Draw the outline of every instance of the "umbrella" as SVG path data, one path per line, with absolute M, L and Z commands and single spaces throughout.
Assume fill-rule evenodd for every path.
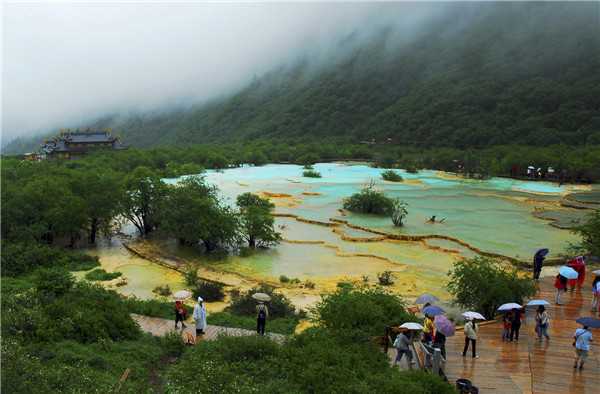
M 442 315 L 435 316 L 434 323 L 437 331 L 440 332 L 447 337 L 453 336 L 455 332 L 455 328 L 454 325 L 447 317 Z
M 439 300 L 439 298 L 429 294 L 424 294 L 420 296 L 415 300 L 415 304 L 422 304 L 431 303 L 435 302 Z
M 508 303 L 501 305 L 498 309 L 498 311 L 508 311 L 514 309 L 521 309 L 522 307 L 522 306 L 516 303 Z
M 539 249 L 535 254 L 535 256 L 544 257 L 549 253 L 549 249 L 545 248 L 541 248 L 543 249 Z
M 540 306 L 540 305 L 544 306 L 549 305 L 549 302 L 545 300 L 539 299 L 535 299 L 537 300 L 532 300 L 527 303 L 527 306 Z
M 259 301 L 267 302 L 271 300 L 271 298 L 268 294 L 262 293 L 256 293 L 251 296 L 256 300 Z
M 596 270 L 592 272 L 594 275 L 600 276 L 600 270 Z
M 175 292 L 173 296 L 176 300 L 180 300 L 181 301 L 191 297 L 191 292 L 187 290 L 182 290 Z
M 581 317 L 576 320 L 576 322 L 584 326 L 590 327 L 591 328 L 600 328 L 600 319 L 598 319 L 591 317 Z
M 561 266 L 559 270 L 559 274 L 564 277 L 568 279 L 577 279 L 578 277 L 578 273 L 573 268 L 566 266 Z
M 441 307 L 433 305 L 431 305 L 423 309 L 423 314 L 431 316 L 435 316 L 443 314 L 445 312 Z
M 478 320 L 485 320 L 484 316 L 477 312 L 469 311 L 465 311 L 467 312 L 462 313 L 462 316 L 469 320 L 477 319 Z
M 410 330 L 422 330 L 423 328 L 424 327 L 420 324 L 415 322 L 406 322 L 401 325 L 400 328 L 404 328 Z

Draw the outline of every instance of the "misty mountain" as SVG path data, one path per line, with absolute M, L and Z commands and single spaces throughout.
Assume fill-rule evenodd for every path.
M 83 126 L 109 127 L 123 135 L 125 142 L 142 147 L 166 144 L 187 144 L 268 138 L 293 140 L 337 138 L 355 141 L 373 139 L 420 146 L 479 147 L 513 143 L 543 145 L 562 143 L 571 145 L 600 144 L 600 22 L 599 3 L 506 3 L 486 4 L 456 3 L 438 17 L 432 19 L 416 33 L 407 38 L 392 25 L 365 34 L 360 29 L 339 43 L 339 53 L 332 54 L 332 63 L 314 64 L 309 57 L 293 64 L 281 66 L 258 78 L 234 95 L 200 106 L 157 114 L 133 114 L 105 117 Z M 6 151 L 22 150 L 30 145 L 19 142 L 7 146 Z

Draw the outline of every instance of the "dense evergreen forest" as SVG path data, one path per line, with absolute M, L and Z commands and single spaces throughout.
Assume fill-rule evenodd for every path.
M 332 63 L 316 65 L 309 58 L 277 68 L 255 80 L 233 96 L 190 109 L 152 114 L 109 116 L 83 126 L 110 127 L 122 133 L 127 143 L 141 147 L 169 144 L 203 143 L 270 138 L 288 141 L 309 141 L 315 138 L 334 137 L 350 142 L 373 139 L 399 145 L 425 147 L 479 148 L 496 145 L 515 144 L 542 146 L 557 144 L 578 145 L 600 144 L 600 52 L 600 27 L 598 3 L 536 3 L 454 4 L 419 30 L 406 38 L 392 26 L 374 31 L 361 28 L 339 44 L 339 53 L 331 53 Z M 26 141 L 17 141 L 5 151 L 29 150 L 35 146 Z

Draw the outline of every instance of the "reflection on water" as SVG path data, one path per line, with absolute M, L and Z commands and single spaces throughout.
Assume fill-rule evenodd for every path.
M 276 212 L 291 214 L 304 218 L 326 222 L 333 218 L 346 220 L 350 223 L 376 230 L 409 235 L 439 234 L 458 238 L 479 249 L 528 261 L 537 248 L 549 247 L 553 256 L 559 253 L 576 238 L 570 232 L 554 228 L 531 214 L 537 204 L 554 205 L 566 189 L 555 184 L 539 182 L 524 182 L 510 179 L 494 178 L 484 181 L 466 180 L 432 171 L 410 174 L 399 171 L 406 180 L 402 183 L 383 182 L 380 177 L 381 170 L 366 166 L 330 163 L 315 165 L 323 178 L 302 178 L 302 167 L 294 165 L 272 165 L 231 169 L 220 172 L 208 171 L 206 181 L 216 185 L 229 203 L 233 204 L 237 195 L 246 191 L 257 192 L 283 193 L 292 196 L 276 201 Z M 341 225 L 335 228 L 300 222 L 292 218 L 278 217 L 275 223 L 285 241 L 275 248 L 258 252 L 247 257 L 231 256 L 215 261 L 192 251 L 170 245 L 168 252 L 186 260 L 196 261 L 212 269 L 237 273 L 255 280 L 277 281 L 280 275 L 317 282 L 317 291 L 333 289 L 337 282 L 346 278 L 357 279 L 367 275 L 369 283 L 375 283 L 377 274 L 386 270 L 395 272 L 394 290 L 410 296 L 426 291 L 446 298 L 443 288 L 448 270 L 457 259 L 475 255 L 472 251 L 452 241 L 434 239 L 417 242 L 383 240 L 375 234 Z M 100 248 L 96 250 L 106 270 L 120 270 L 130 282 L 118 291 L 145 298 L 152 297 L 151 291 L 155 286 L 169 284 L 175 291 L 183 287 L 180 274 L 129 255 L 119 244 Z M 409 204 L 409 215 L 403 228 L 393 227 L 390 218 L 341 213 L 342 200 L 359 190 L 372 180 L 388 195 L 401 198 Z M 432 215 L 447 219 L 441 224 L 427 224 L 427 219 Z M 298 294 L 298 300 L 314 297 Z

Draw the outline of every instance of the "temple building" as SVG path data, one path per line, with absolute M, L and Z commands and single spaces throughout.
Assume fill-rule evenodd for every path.
M 93 151 L 104 149 L 109 150 L 120 150 L 128 148 L 120 142 L 118 137 L 112 136 L 109 130 L 95 131 L 77 131 L 63 130 L 60 134 L 52 139 L 45 142 L 42 146 L 40 152 L 42 157 L 50 159 L 56 158 L 61 159 L 75 159 Z

